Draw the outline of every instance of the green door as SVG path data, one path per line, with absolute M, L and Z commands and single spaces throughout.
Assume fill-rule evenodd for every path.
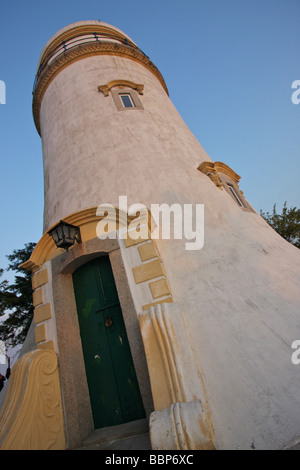
M 73 274 L 73 279 L 84 358 L 95 429 L 115 425 L 143 418 L 145 414 L 133 363 L 112 270 L 108 256 L 103 256 L 85 264 L 76 270 Z

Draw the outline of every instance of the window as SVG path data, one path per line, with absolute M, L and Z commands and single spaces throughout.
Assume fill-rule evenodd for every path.
M 239 185 L 240 176 L 233 171 L 229 166 L 224 163 L 220 162 L 204 161 L 198 166 L 198 170 L 207 175 L 220 190 L 225 190 L 230 196 L 234 201 L 242 210 L 247 211 L 255 212 L 254 210 L 245 198 L 242 191 L 240 190 Z
M 127 108 L 135 107 L 135 105 L 133 101 L 132 97 L 129 93 L 127 94 L 121 94 L 119 95 L 122 101 L 124 107 Z
M 244 205 L 241 200 L 240 197 L 239 197 L 237 192 L 232 184 L 227 183 L 227 185 L 231 193 L 238 204 L 239 206 L 244 207 Z
M 143 110 L 143 106 L 141 101 L 139 95 L 143 95 L 144 85 L 121 79 L 113 80 L 103 85 L 98 86 L 98 91 L 103 93 L 106 98 L 111 94 L 112 97 L 116 106 L 119 111 L 130 110 Z
M 138 92 L 136 90 L 130 89 L 127 87 L 121 87 L 124 89 L 116 88 L 112 89 L 111 92 L 114 102 L 116 106 L 119 111 L 123 111 L 142 110 L 143 108 Z

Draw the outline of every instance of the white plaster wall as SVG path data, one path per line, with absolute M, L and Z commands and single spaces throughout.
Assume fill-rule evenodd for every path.
M 45 178 L 45 230 L 58 220 L 75 211 L 108 202 L 118 203 L 118 195 L 127 195 L 129 204 L 139 202 L 148 205 L 161 200 L 159 193 L 168 191 L 173 187 L 175 195 L 178 188 L 184 188 L 194 180 L 193 188 L 194 196 L 198 193 L 201 176 L 196 169 L 200 162 L 210 159 L 182 120 L 157 78 L 141 64 L 125 58 L 104 55 L 84 59 L 69 65 L 51 82 L 42 101 L 40 122 L 43 147 Z M 111 95 L 107 97 L 97 90 L 98 86 L 116 79 L 124 79 L 144 84 L 144 95 L 140 97 L 144 110 L 132 110 L 118 111 Z M 153 200 L 153 188 L 157 188 L 157 199 Z
M 103 203 L 118 204 L 118 195 L 128 195 L 128 205 L 139 202 L 149 206 L 153 203 L 203 203 L 205 207 L 205 245 L 200 251 L 185 251 L 185 240 L 158 240 L 158 246 L 174 296 L 184 314 L 192 347 L 204 380 L 215 430 L 218 448 L 243 449 L 258 448 L 280 448 L 300 438 L 300 366 L 291 364 L 292 342 L 300 337 L 299 319 L 300 295 L 300 252 L 281 238 L 255 213 L 242 211 L 225 191 L 220 190 L 196 168 L 202 161 L 210 159 L 182 120 L 156 77 L 142 65 L 126 58 L 102 55 L 84 59 L 68 66 L 51 82 L 43 98 L 41 109 L 41 122 L 45 175 L 45 229 L 71 213 Z M 111 96 L 107 97 L 97 91 L 97 87 L 115 79 L 124 79 L 144 84 L 144 95 L 140 97 L 144 110 L 118 111 Z M 183 93 L 192 92 L 183 86 Z
M 185 316 L 189 337 L 203 377 L 216 434 L 216 441 L 219 448 L 234 449 L 250 449 L 252 445 L 257 449 L 281 448 L 298 440 L 300 420 L 299 404 L 300 366 L 292 364 L 291 357 L 294 350 L 290 347 L 293 341 L 300 338 L 299 317 L 300 306 L 299 283 L 299 250 L 287 243 L 267 226 L 256 214 L 244 213 L 233 216 L 228 213 L 219 227 L 212 223 L 212 210 L 206 205 L 205 246 L 198 252 L 185 252 L 181 241 L 170 243 L 161 240 L 158 245 L 166 267 L 169 280 L 182 312 Z

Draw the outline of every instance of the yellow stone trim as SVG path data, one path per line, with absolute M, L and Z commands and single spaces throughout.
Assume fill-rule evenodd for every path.
M 98 86 L 98 91 L 103 93 L 105 96 L 109 96 L 109 91 L 114 87 L 121 87 L 119 88 L 127 87 L 131 88 L 135 90 L 140 94 L 142 95 L 143 93 L 144 85 L 142 84 L 137 84 L 131 81 L 125 80 L 113 80 L 104 85 Z
M 35 340 L 36 344 L 43 342 L 41 341 L 46 341 L 46 329 L 45 324 L 42 324 L 35 327 Z
M 127 237 L 128 238 L 124 238 L 124 241 L 126 248 L 137 245 L 146 241 L 150 239 L 150 231 L 148 234 L 148 238 L 143 238 L 143 237 L 135 239 L 131 238 L 130 237 L 130 232 L 128 232 Z
M 160 261 L 158 260 L 154 260 L 136 267 L 132 268 L 133 273 L 135 280 L 136 284 L 150 280 L 160 276 L 164 276 L 165 274 L 164 269 Z
M 40 287 L 45 284 L 49 281 L 48 276 L 48 270 L 46 269 L 42 269 L 44 270 L 40 271 L 32 276 L 32 286 L 33 290 L 38 289 L 36 288 Z
M 37 324 L 52 318 L 52 313 L 51 304 L 49 303 L 42 305 L 35 308 L 34 311 L 34 324 Z
M 199 165 L 197 169 L 208 176 L 220 189 L 223 189 L 223 184 L 219 178 L 218 173 L 223 173 L 227 175 L 230 179 L 238 185 L 240 178 L 240 176 L 232 170 L 229 166 L 224 163 L 218 161 L 216 162 L 205 161 Z
M 55 345 L 53 340 L 49 340 L 51 341 L 44 342 L 37 345 L 37 349 L 49 350 L 55 352 Z
M 155 299 L 161 297 L 166 296 L 171 294 L 170 287 L 168 282 L 167 279 L 163 278 L 156 281 L 149 283 L 150 289 L 151 289 L 152 297 Z
M 39 269 L 46 262 L 60 255 L 63 252 L 57 248 L 51 236 L 47 232 L 56 226 L 59 221 L 52 225 L 46 233 L 45 232 L 37 244 L 29 260 L 20 265 L 24 268 L 34 272 Z M 63 219 L 66 222 L 80 227 L 82 241 L 84 242 L 97 236 L 96 231 L 96 226 L 100 219 L 100 218 L 96 216 L 97 207 L 94 207 L 71 214 Z
M 64 423 L 57 355 L 53 351 L 37 349 L 22 356 L 13 366 L 6 396 L 0 414 L 0 450 L 66 450 L 66 444 L 64 430 Z
M 55 227 L 59 221 L 56 221 L 43 235 L 37 244 L 29 259 L 20 266 L 32 272 L 38 271 L 44 263 L 62 254 L 62 251 L 56 247 L 54 242 L 51 236 L 49 236 L 48 231 Z M 97 207 L 93 207 L 69 215 L 62 219 L 66 222 L 80 227 L 82 241 L 83 243 L 97 237 L 97 225 L 105 216 L 97 216 Z M 125 212 L 116 208 L 117 231 L 120 227 L 129 226 L 135 222 L 137 216 L 130 216 Z M 146 239 L 142 239 L 134 240 L 130 238 L 130 231 L 128 234 L 128 238 L 125 242 L 126 246 L 131 246 L 145 241 Z M 111 213 L 111 205 L 108 209 L 108 212 Z M 35 285 L 34 290 L 39 285 Z M 151 223 L 149 217 L 149 225 Z
M 164 303 L 151 308 L 139 316 L 140 327 L 144 345 L 151 385 L 152 394 L 155 410 L 160 410 L 166 408 L 177 401 L 184 401 L 184 395 L 179 383 L 180 379 L 174 356 L 174 349 L 172 343 L 176 349 L 177 343 L 177 339 L 168 319 L 164 314 L 166 310 Z
M 171 411 L 171 426 L 167 425 L 168 421 L 165 416 L 160 421 L 160 426 L 153 431 L 153 425 L 157 415 L 153 413 L 150 418 L 150 434 L 156 443 L 153 448 L 169 450 L 176 449 L 182 450 L 213 449 L 215 445 L 214 430 L 202 377 L 195 363 L 193 350 L 187 332 L 183 315 L 176 304 L 163 302 L 145 312 L 138 314 L 149 374 L 154 407 L 155 411 L 168 412 L 168 408 L 177 403 L 189 407 L 192 411 L 189 419 L 183 419 L 179 413 Z M 164 447 L 165 442 L 169 443 L 175 437 L 175 446 L 171 445 Z M 197 410 L 189 405 L 198 401 Z M 162 438 L 162 445 L 157 443 Z M 154 436 L 159 432 L 161 436 Z
M 162 300 L 145 305 L 142 307 L 143 311 L 145 311 L 149 309 L 151 307 L 153 307 L 159 304 L 168 303 L 173 303 L 173 299 L 172 297 L 168 297 Z
M 33 292 L 33 306 L 35 307 L 43 303 L 43 290 L 41 287 Z
M 146 243 L 142 245 L 141 244 L 138 248 L 141 260 L 143 261 L 147 261 L 153 258 L 157 257 L 159 258 L 156 248 L 152 240 L 151 239 L 150 243 Z

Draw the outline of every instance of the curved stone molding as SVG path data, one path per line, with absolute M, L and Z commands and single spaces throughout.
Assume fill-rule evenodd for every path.
M 219 177 L 218 173 L 222 173 L 228 176 L 232 181 L 238 185 L 240 178 L 240 176 L 232 170 L 229 166 L 224 163 L 220 162 L 216 162 L 204 161 L 199 165 L 198 170 L 205 174 L 221 189 L 223 189 L 223 184 Z
M 148 226 L 147 234 L 153 225 L 153 220 L 149 210 L 137 217 L 136 214 L 130 215 L 125 211 L 112 205 L 108 204 L 82 210 L 69 215 L 62 220 L 68 223 L 80 227 L 82 241 L 83 243 L 96 237 L 101 238 L 101 226 L 100 222 L 104 220 L 108 227 L 105 233 L 117 231 L 123 228 L 123 234 L 127 233 L 126 228 L 133 228 L 142 224 L 144 219 Z M 57 256 L 61 255 L 62 251 L 56 247 L 52 237 L 48 233 L 60 221 L 56 221 L 43 235 L 36 245 L 29 259 L 25 262 L 21 264 L 21 267 L 35 273 L 48 261 L 53 259 Z M 127 247 L 145 240 L 142 233 L 138 240 L 135 239 L 129 230 L 125 241 Z
M 13 367 L 5 400 L 0 415 L 0 450 L 62 450 L 66 448 L 60 387 L 57 355 L 51 350 L 34 350 L 21 357 Z
M 184 319 L 179 310 L 178 305 L 174 303 L 163 303 L 150 308 L 139 316 L 141 330 L 146 356 L 155 411 L 164 410 L 178 402 L 198 402 L 201 409 L 201 427 L 199 423 L 197 432 L 201 435 L 209 435 L 212 443 L 214 433 L 204 388 L 200 373 L 197 368 L 184 323 Z
M 53 55 L 57 49 L 61 44 L 66 43 L 71 40 L 80 37 L 84 37 L 90 34 L 101 36 L 101 39 L 105 38 L 109 38 L 115 41 L 121 41 L 133 47 L 137 48 L 136 44 L 126 35 L 119 30 L 113 28 L 106 24 L 106 25 L 100 23 L 96 25 L 94 22 L 90 24 L 89 23 L 78 25 L 67 29 L 60 34 L 55 37 L 43 51 L 42 55 L 39 61 L 39 65 L 43 63 Z
M 175 403 L 166 409 L 153 412 L 150 417 L 150 437 L 153 450 L 214 450 L 215 447 L 208 429 L 206 422 L 206 418 L 200 401 L 193 401 L 185 403 Z
M 117 208 L 115 214 L 112 210 L 112 206 L 108 205 L 106 211 L 104 206 L 102 206 L 102 213 L 100 214 L 97 207 L 87 209 L 71 214 L 63 219 L 66 222 L 80 227 L 82 242 L 95 238 L 100 235 L 97 232 L 97 225 L 104 217 L 108 221 L 116 222 L 116 226 L 115 230 L 119 228 L 128 226 L 135 218 L 130 216 L 125 212 Z M 29 259 L 21 265 L 25 269 L 35 272 L 39 270 L 47 261 L 51 260 L 62 253 L 62 251 L 56 247 L 52 238 L 48 233 L 58 222 L 58 221 L 46 232 L 45 232 L 37 244 Z M 114 219 L 114 214 L 117 216 Z
M 218 188 L 222 190 L 224 189 L 241 209 L 245 211 L 251 212 L 255 212 L 255 211 L 246 199 L 243 192 L 239 187 L 240 176 L 232 170 L 229 166 L 224 163 L 218 161 L 216 162 L 204 161 L 199 165 L 198 170 L 208 176 Z
M 143 94 L 144 86 L 143 84 L 138 84 L 131 81 L 125 80 L 113 80 L 104 85 L 98 86 L 98 91 L 101 92 L 106 96 L 108 96 L 111 89 L 115 87 L 120 87 L 120 88 L 124 87 L 131 88 L 135 90 L 141 95 Z

